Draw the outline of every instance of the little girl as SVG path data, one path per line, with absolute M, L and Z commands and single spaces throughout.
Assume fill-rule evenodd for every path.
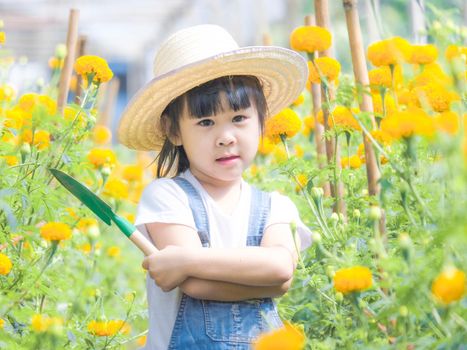
M 297 259 L 297 254 L 290 224 L 295 222 L 304 247 L 309 243 L 309 232 L 300 219 L 295 205 L 284 195 L 262 192 L 243 181 L 242 174 L 255 157 L 266 117 L 288 106 L 303 90 L 307 73 L 307 64 L 301 56 L 289 50 L 276 47 L 239 47 L 225 29 L 212 25 L 200 25 L 173 34 L 159 49 L 154 66 L 155 77 L 131 101 L 123 114 L 119 128 L 120 142 L 133 149 L 158 151 L 157 179 L 151 182 L 145 189 L 138 207 L 136 226 L 153 241 L 160 251 L 145 258 L 142 266 L 148 270 L 147 288 L 149 309 L 149 331 L 145 349 L 249 349 L 252 341 L 262 333 L 282 325 L 272 298 L 284 294 L 290 286 Z

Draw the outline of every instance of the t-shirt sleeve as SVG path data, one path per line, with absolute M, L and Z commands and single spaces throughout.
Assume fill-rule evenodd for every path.
M 271 192 L 271 210 L 269 218 L 266 227 L 274 224 L 285 223 L 289 224 L 295 222 L 297 226 L 297 233 L 300 239 L 301 243 L 301 250 L 308 248 L 311 244 L 311 232 L 307 226 L 302 222 L 300 218 L 299 213 L 294 203 L 288 197 L 278 193 L 279 192 Z
M 144 224 L 153 222 L 164 223 L 179 224 L 189 226 L 196 230 L 196 228 L 191 210 L 189 204 L 187 196 L 183 190 L 171 179 L 156 179 L 149 184 L 144 190 L 137 208 L 135 223 L 136 228 L 144 228 L 139 231 L 145 231 Z

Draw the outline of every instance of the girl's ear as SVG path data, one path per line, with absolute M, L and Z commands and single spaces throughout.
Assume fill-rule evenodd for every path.
M 162 115 L 160 121 L 161 127 L 167 138 L 174 146 L 181 146 L 182 144 L 180 136 L 177 134 L 179 133 L 176 129 L 178 128 L 173 127 L 172 122 L 166 115 Z

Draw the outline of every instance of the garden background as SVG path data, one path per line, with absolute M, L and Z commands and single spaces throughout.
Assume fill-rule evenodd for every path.
M 281 317 L 291 325 L 258 340 L 255 349 L 413 348 L 460 349 L 467 347 L 465 282 L 467 238 L 466 200 L 467 196 L 466 83 L 467 6 L 464 1 L 361 1 L 355 8 L 352 1 L 170 1 L 137 1 L 129 7 L 124 1 L 61 1 L 0 1 L 0 267 L 0 349 L 135 349 L 144 344 L 147 328 L 145 272 L 141 267 L 142 255 L 115 227 L 105 226 L 53 179 L 47 168 L 59 168 L 77 178 L 107 201 L 115 211 L 132 222 L 141 191 L 155 176 L 154 154 L 131 151 L 119 145 L 114 134 L 123 105 L 151 76 L 151 61 L 160 41 L 179 28 L 200 23 L 216 23 L 225 26 L 242 45 L 274 44 L 292 48 L 309 59 L 310 74 L 308 87 L 294 104 L 268 121 L 266 135 L 254 165 L 245 173 L 245 178 L 263 189 L 285 192 L 297 205 L 304 221 L 313 231 L 311 248 L 302 252 L 292 288 L 278 302 Z M 356 61 L 359 50 L 364 54 L 365 71 Z M 349 18 L 358 11 L 359 21 Z

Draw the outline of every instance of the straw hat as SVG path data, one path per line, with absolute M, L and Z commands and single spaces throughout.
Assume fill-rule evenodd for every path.
M 297 53 L 288 49 L 270 46 L 256 46 L 240 48 L 228 32 L 216 25 L 201 25 L 183 29 L 169 37 L 161 46 L 154 61 L 154 78 L 136 93 L 125 109 L 121 118 L 118 130 L 119 142 L 132 149 L 143 150 L 160 150 L 166 137 L 159 128 L 160 115 L 171 101 L 192 88 L 219 77 L 233 75 L 252 75 L 258 77 L 262 84 L 270 115 L 274 115 L 292 103 L 303 91 L 308 74 L 306 61 Z

